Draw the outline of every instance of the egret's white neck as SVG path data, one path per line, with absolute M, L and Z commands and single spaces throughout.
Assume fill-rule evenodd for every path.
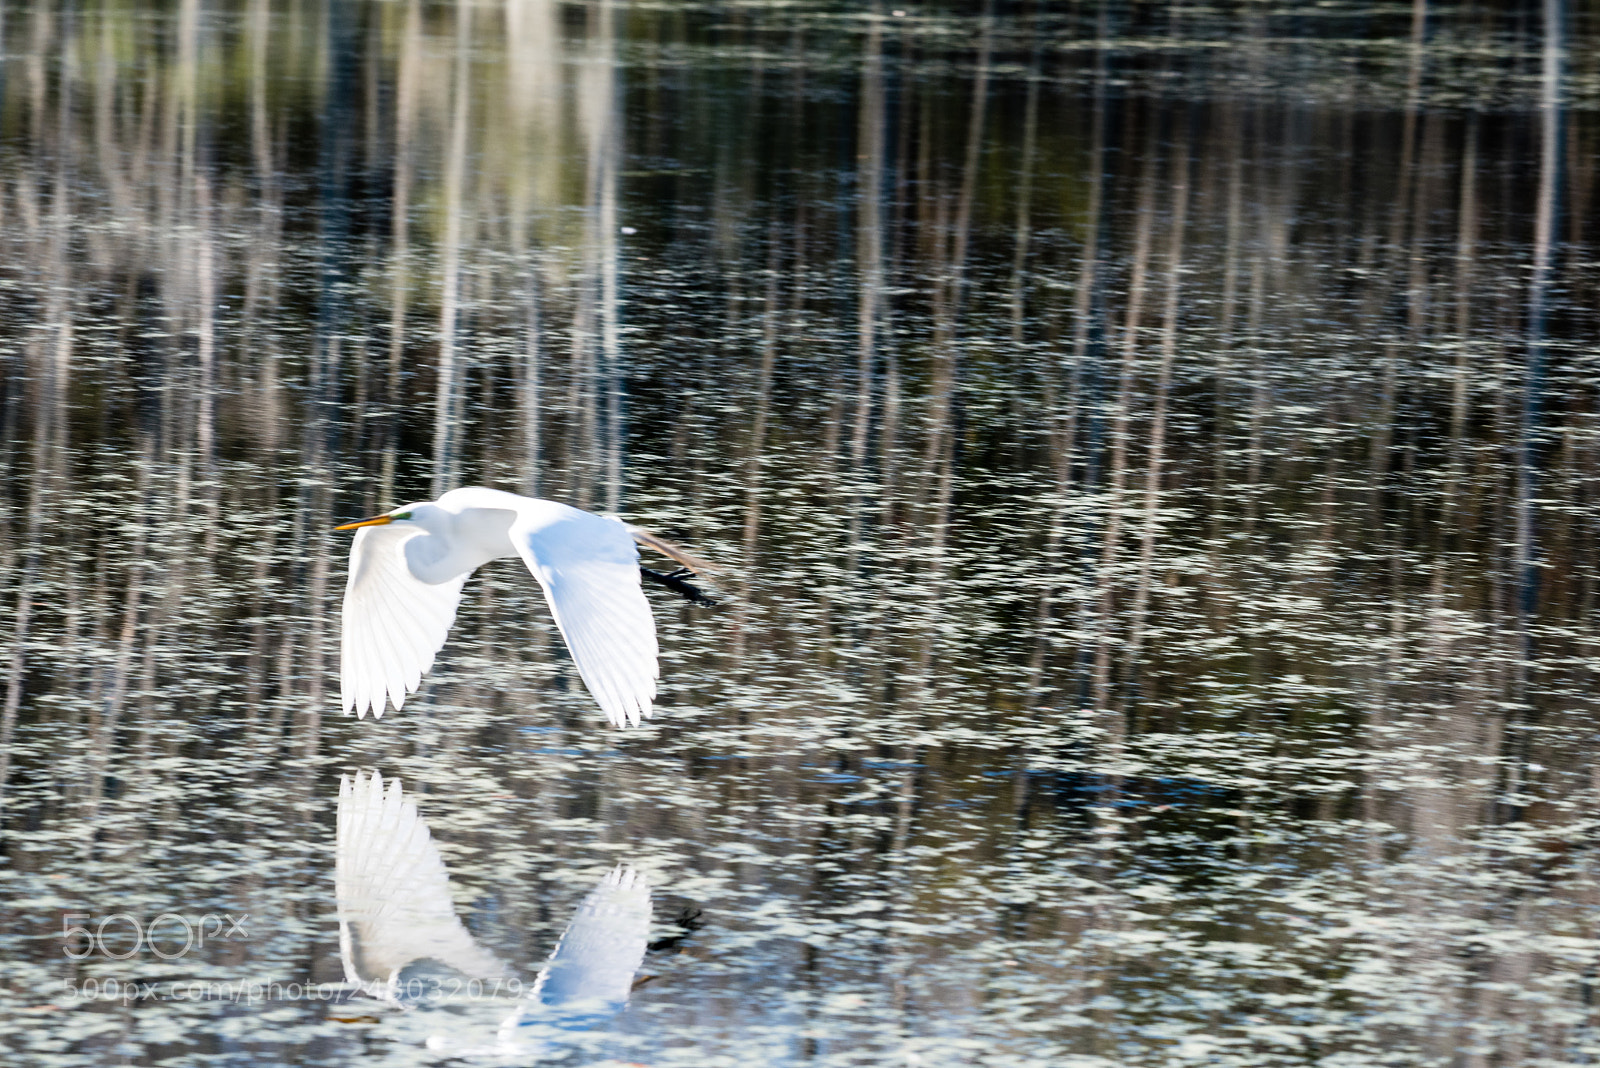
M 492 560 L 519 555 L 510 539 L 509 530 L 516 517 L 516 511 L 503 508 L 481 507 L 463 507 L 458 510 L 434 505 L 425 505 L 413 509 L 411 521 L 426 532 L 405 542 L 404 551 L 409 569 L 418 580 L 435 585 L 469 572 Z

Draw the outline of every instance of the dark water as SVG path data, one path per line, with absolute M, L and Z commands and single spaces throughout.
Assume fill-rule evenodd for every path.
M 487 1047 L 526 998 L 353 997 L 342 979 L 335 853 L 340 776 L 371 767 L 401 780 L 450 877 L 455 913 L 527 991 L 582 901 L 619 864 L 647 880 L 653 922 L 627 1007 L 540 1031 L 538 1044 L 466 1060 L 715 1065 L 951 1066 L 1588 1064 L 1600 1056 L 1594 611 L 1600 529 L 1600 273 L 1594 251 L 1600 36 L 1591 9 L 1361 5 L 10 4 L 0 8 L 0 604 L 5 606 L 0 1031 L 8 1065 L 438 1063 L 446 1051 Z M 619 733 L 582 689 L 535 586 L 519 564 L 488 566 L 469 586 L 455 633 L 421 694 L 380 721 L 346 719 L 335 705 L 345 537 L 331 527 L 463 483 L 539 494 L 617 512 L 723 564 L 714 610 L 651 590 L 663 651 L 662 694 L 655 721 Z M 133 946 L 127 919 L 111 919 L 98 951 L 62 929 L 112 918 L 171 915 L 159 945 Z M 179 925 L 215 916 L 209 942 L 179 955 Z

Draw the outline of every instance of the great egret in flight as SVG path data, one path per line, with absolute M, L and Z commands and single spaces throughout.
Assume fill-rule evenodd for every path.
M 477 567 L 496 559 L 520 557 L 537 579 L 582 678 L 612 724 L 629 727 L 650 716 L 658 671 L 654 620 L 639 584 L 643 575 L 696 602 L 714 603 L 684 580 L 702 565 L 669 543 L 637 528 L 559 503 L 477 486 L 448 491 L 436 501 L 405 505 L 380 516 L 337 526 L 336 531 L 355 530 L 342 613 L 341 662 L 341 706 L 362 718 L 369 709 L 380 718 L 388 701 L 398 710 L 431 667 L 454 620 L 464 582 Z M 685 566 L 667 574 L 640 567 L 636 543 L 647 545 Z

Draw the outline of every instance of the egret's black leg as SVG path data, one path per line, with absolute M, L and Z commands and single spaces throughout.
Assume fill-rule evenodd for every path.
M 663 572 L 654 570 L 641 565 L 640 569 L 642 576 L 671 590 L 693 603 L 711 606 L 718 604 L 716 600 L 706 595 L 703 591 L 685 580 L 695 576 L 695 572 L 685 567 L 681 567 L 671 572 Z

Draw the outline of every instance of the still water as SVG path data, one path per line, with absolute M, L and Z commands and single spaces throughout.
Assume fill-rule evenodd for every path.
M 1593 11 L 1489 5 L 906 4 L 248 0 L 63 4 L 12 1 L 0 8 L 0 572 L 5 674 L 0 729 L 0 1036 L 6 1065 L 510 1064 L 1040 1066 L 1589 1064 L 1600 1056 L 1596 598 L 1600 507 L 1600 273 L 1593 245 L 1600 41 Z M 419 696 L 377 721 L 338 712 L 337 616 L 349 543 L 332 526 L 466 483 L 500 487 L 621 514 L 718 562 L 715 609 L 651 588 L 664 669 L 656 719 L 626 732 L 604 725 L 522 565 L 502 560 L 471 581 L 454 634 Z

